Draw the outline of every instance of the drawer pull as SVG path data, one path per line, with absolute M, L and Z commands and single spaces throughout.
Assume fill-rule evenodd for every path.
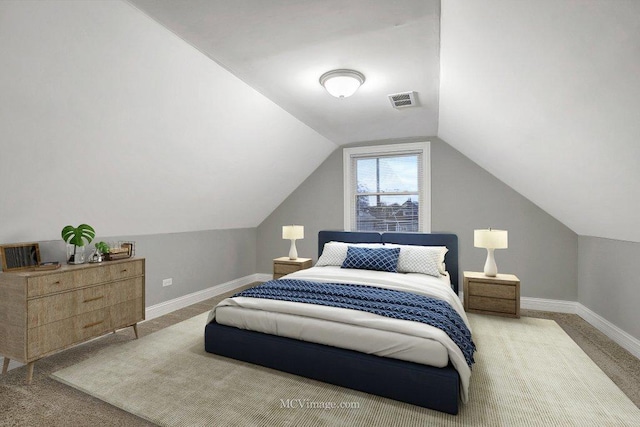
M 99 297 L 88 298 L 90 299 L 86 299 L 82 302 L 87 303 L 93 301 L 94 301 L 104 298 L 104 296 L 97 296 Z
M 83 328 L 88 328 L 99 325 L 100 324 L 104 322 L 104 320 L 101 321 L 93 322 L 85 325 Z
M 124 269 L 120 272 L 125 273 L 129 270 L 125 269 Z

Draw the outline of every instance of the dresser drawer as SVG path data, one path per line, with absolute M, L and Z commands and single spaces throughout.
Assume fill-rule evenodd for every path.
M 124 262 L 115 262 L 111 264 L 90 268 L 82 268 L 75 270 L 51 274 L 29 276 L 27 286 L 28 288 L 27 297 L 31 298 L 49 294 L 102 283 L 121 280 L 138 276 L 142 276 L 144 272 L 143 262 L 142 258 Z
M 286 275 L 300 270 L 301 269 L 299 265 L 285 264 L 274 263 L 274 274 Z
M 118 329 L 132 325 L 144 319 L 144 304 L 141 297 L 137 299 L 126 301 L 122 303 L 110 306 L 109 309 L 109 314 L 111 321 L 111 329 Z
M 67 347 L 73 344 L 81 342 L 93 337 L 101 335 L 110 330 L 109 311 L 108 307 L 101 309 L 92 311 L 34 328 L 28 331 L 28 359 L 36 358 Z
M 110 285 L 100 285 L 96 286 L 28 300 L 27 304 L 28 320 L 28 328 L 34 328 L 58 321 L 67 318 L 74 317 L 80 314 L 106 307 L 109 296 Z
M 468 307 L 469 309 L 474 310 L 512 314 L 516 314 L 516 303 L 515 299 L 505 299 L 476 296 L 471 295 L 469 298 Z
M 142 298 L 144 282 L 142 277 L 135 278 L 66 292 L 28 300 L 27 304 L 28 322 L 28 327 L 33 328 L 91 311 L 123 302 Z
M 144 294 L 144 277 L 137 277 L 132 279 L 122 280 L 108 284 L 109 290 L 105 306 L 112 306 L 127 301 L 141 299 Z
M 516 295 L 516 290 L 515 286 L 477 282 L 473 281 L 469 281 L 469 287 L 468 287 L 470 295 L 483 296 L 488 297 L 510 299 L 515 299 Z
M 72 289 L 76 287 L 75 281 L 77 276 L 75 271 L 70 271 L 64 272 L 29 277 L 27 283 L 27 297 L 30 298 L 48 294 Z
M 100 269 L 93 268 L 89 268 L 77 271 L 76 274 L 76 280 L 77 286 L 87 286 L 107 282 L 117 281 L 143 275 L 143 260 L 132 260 L 134 261 L 120 262 L 104 265 Z

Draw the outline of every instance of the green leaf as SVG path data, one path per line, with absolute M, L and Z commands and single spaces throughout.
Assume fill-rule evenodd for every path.
M 109 246 L 106 242 L 102 241 L 99 242 L 95 244 L 95 246 L 98 251 L 103 254 L 105 254 L 109 253 Z
M 68 225 L 63 228 L 61 232 L 62 239 L 66 242 L 73 245 L 78 246 L 84 246 L 86 240 L 86 244 L 90 243 L 95 236 L 95 231 L 90 225 L 86 224 L 82 224 L 77 227 L 75 227 Z

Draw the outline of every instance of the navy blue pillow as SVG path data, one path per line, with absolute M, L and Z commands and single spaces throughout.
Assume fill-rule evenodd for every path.
M 389 249 L 383 248 L 372 248 L 349 246 L 346 257 L 340 268 L 362 269 L 391 272 L 397 272 L 397 266 L 400 252 L 400 248 L 393 248 Z

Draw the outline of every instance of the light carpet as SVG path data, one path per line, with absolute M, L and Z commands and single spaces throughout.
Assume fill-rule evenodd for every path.
M 207 312 L 195 317 L 137 340 L 113 345 L 96 356 L 52 374 L 55 379 L 159 425 L 166 426 L 317 426 L 329 425 L 380 426 L 444 425 L 449 426 L 636 426 L 640 425 L 640 411 L 554 321 L 526 317 L 514 319 L 469 314 L 477 347 L 470 388 L 470 401 L 454 416 L 213 355 L 204 351 L 203 334 Z

